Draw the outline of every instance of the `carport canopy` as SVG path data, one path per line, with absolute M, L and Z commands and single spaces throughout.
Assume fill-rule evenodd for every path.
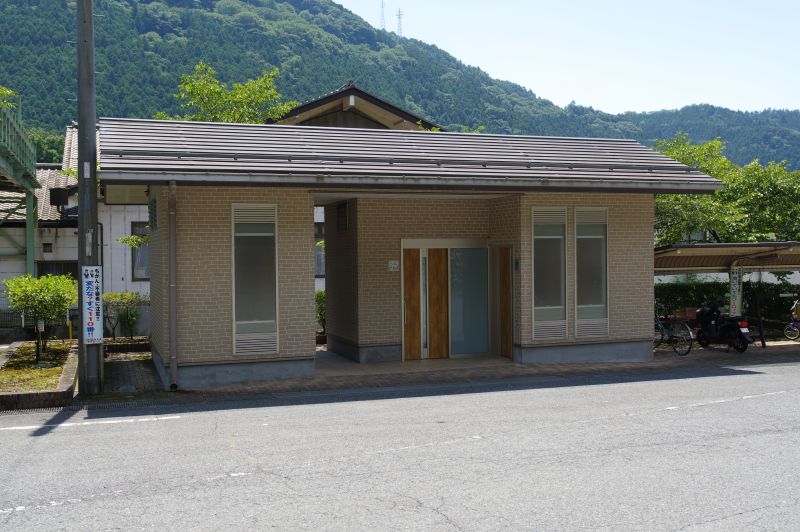
M 697 243 L 675 244 L 654 248 L 654 266 L 656 275 L 700 273 L 727 273 L 738 267 L 743 272 L 770 271 L 800 271 L 800 242 L 794 241 L 776 242 L 730 243 Z

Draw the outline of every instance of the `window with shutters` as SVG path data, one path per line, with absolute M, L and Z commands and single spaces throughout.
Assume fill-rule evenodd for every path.
M 567 214 L 566 207 L 534 207 L 533 212 L 533 312 L 534 325 L 533 330 L 534 339 L 562 338 L 566 336 L 566 248 Z
M 608 229 L 606 208 L 575 208 L 575 244 L 576 336 L 608 336 L 608 298 L 607 237 Z
M 277 250 L 277 209 L 275 205 L 253 204 L 233 204 L 233 254 L 234 352 L 238 355 L 264 355 L 278 353 Z

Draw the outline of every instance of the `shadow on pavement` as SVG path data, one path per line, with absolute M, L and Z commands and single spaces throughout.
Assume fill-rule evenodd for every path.
M 677 368 L 664 371 L 657 371 L 559 376 L 536 376 L 467 382 L 435 383 L 388 387 L 271 393 L 241 393 L 161 392 L 128 399 L 112 400 L 83 400 L 63 409 L 47 423 L 54 423 L 67 419 L 77 411 L 86 412 L 86 419 L 96 419 L 145 415 L 164 415 L 199 412 L 349 402 L 426 397 L 554 388 L 718 377 L 757 375 L 758 371 L 718 367 L 706 368 Z

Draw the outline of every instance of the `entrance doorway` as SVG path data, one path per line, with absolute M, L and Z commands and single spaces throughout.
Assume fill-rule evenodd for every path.
M 402 248 L 403 359 L 408 360 L 447 358 L 454 356 L 485 355 L 492 354 L 510 356 L 511 344 L 511 293 L 510 248 L 489 248 L 484 240 L 404 240 Z

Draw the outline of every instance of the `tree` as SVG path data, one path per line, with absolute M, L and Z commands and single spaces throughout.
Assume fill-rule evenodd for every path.
M 69 309 L 78 302 L 78 283 L 69 275 L 45 275 L 38 278 L 27 275 L 1 281 L 6 287 L 7 297 L 10 309 L 21 313 L 35 323 L 39 320 L 43 320 L 46 328 L 48 322 L 63 321 Z M 39 363 L 41 352 L 46 348 L 47 334 L 38 334 L 36 342 L 36 362 Z
M 656 148 L 666 155 L 721 181 L 726 187 L 710 195 L 657 195 L 656 200 L 656 240 L 659 245 L 685 241 L 691 234 L 702 234 L 701 240 L 728 242 L 741 242 L 771 240 L 794 240 L 800 238 L 800 172 L 789 171 L 786 164 L 773 162 L 763 165 L 756 160 L 742 167 L 728 160 L 724 154 L 725 144 L 719 139 L 700 144 L 692 144 L 687 135 L 679 134 L 672 139 L 659 142 Z
M 0 86 L 0 108 L 15 108 L 14 98 L 16 97 L 16 93 L 10 89 L 4 86 Z
M 63 155 L 64 143 L 64 135 L 59 133 L 54 133 L 42 128 L 31 128 L 25 132 L 36 148 L 37 162 L 56 163 L 61 163 Z
M 243 84 L 235 83 L 230 87 L 217 79 L 217 71 L 202 61 L 196 65 L 194 74 L 182 75 L 176 98 L 183 101 L 181 107 L 190 111 L 187 115 L 171 117 L 164 112 L 155 114 L 156 119 L 175 119 L 197 121 L 242 123 L 265 123 L 277 120 L 299 103 L 292 101 L 284 102 L 276 87 L 276 80 L 279 74 L 278 68 L 263 72 L 261 77 L 247 81 Z

